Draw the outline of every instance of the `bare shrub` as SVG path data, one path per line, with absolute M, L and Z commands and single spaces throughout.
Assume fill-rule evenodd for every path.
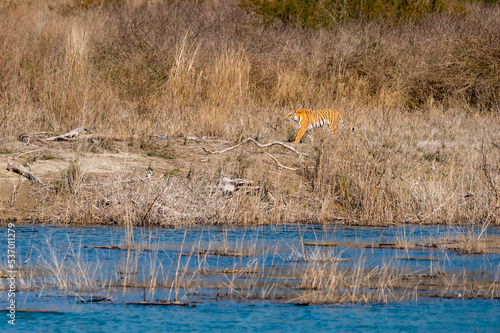
M 277 24 L 263 26 L 256 24 L 251 15 L 236 6 L 237 1 L 152 3 L 93 1 L 82 9 L 69 6 L 69 12 L 60 9 L 65 4 L 62 0 L 48 6 L 43 1 L 3 6 L 1 25 L 2 54 L 0 60 L 2 81 L 0 105 L 3 117 L 2 126 L 6 135 L 15 136 L 22 129 L 62 131 L 80 127 L 130 134 L 153 131 L 157 134 L 184 135 L 192 133 L 230 138 L 253 135 L 276 136 L 276 131 L 264 129 L 258 123 L 273 123 L 275 108 L 303 107 L 314 108 L 349 104 L 352 108 L 382 105 L 396 113 L 398 108 L 425 109 L 430 106 L 463 106 L 490 111 L 498 99 L 498 83 L 499 7 L 495 5 L 466 4 L 466 15 L 436 13 L 414 23 L 387 24 L 360 19 L 338 23 L 330 29 L 312 30 Z

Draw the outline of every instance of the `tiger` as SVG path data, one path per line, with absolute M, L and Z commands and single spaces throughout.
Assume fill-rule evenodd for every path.
M 342 117 L 338 111 L 333 109 L 322 109 L 309 111 L 300 109 L 290 110 L 284 119 L 288 122 L 292 120 L 297 122 L 299 125 L 299 131 L 293 144 L 297 144 L 305 133 L 307 132 L 313 142 L 311 134 L 313 128 L 323 127 L 326 124 L 328 124 L 333 135 L 335 135 L 339 121 L 343 131 L 347 133 Z M 352 131 L 354 131 L 353 127 Z

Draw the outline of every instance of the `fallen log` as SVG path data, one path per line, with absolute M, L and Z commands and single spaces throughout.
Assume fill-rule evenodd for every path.
M 75 129 L 74 129 L 66 133 L 56 136 L 51 137 L 43 140 L 47 141 L 65 141 L 71 138 L 78 137 L 81 133 L 85 131 L 85 129 L 79 128 Z
M 39 178 L 22 166 L 22 165 L 10 162 L 7 165 L 7 170 L 18 174 L 25 177 L 33 183 L 38 183 L 43 185 Z
M 178 301 L 171 302 L 165 301 L 150 302 L 144 301 L 140 301 L 142 302 L 128 302 L 125 304 L 130 305 L 135 305 L 154 306 L 189 306 L 189 303 L 186 302 L 182 303 Z

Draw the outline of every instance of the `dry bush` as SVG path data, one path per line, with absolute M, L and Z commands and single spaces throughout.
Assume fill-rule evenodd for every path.
M 285 194 L 277 190 L 275 195 L 269 194 L 270 186 L 244 188 L 230 195 L 218 188 L 219 176 L 216 169 L 209 169 L 207 173 L 199 173 L 189 178 L 168 176 L 156 178 L 141 177 L 138 173 L 124 172 L 109 178 L 94 178 L 84 174 L 85 183 L 79 185 L 77 194 L 73 187 L 60 189 L 54 205 L 50 205 L 50 211 L 58 223 L 83 223 L 137 225 L 186 226 L 197 224 L 233 224 L 244 225 L 289 223 L 314 219 L 314 212 L 299 212 L 289 209 L 287 205 L 295 205 L 298 199 L 287 199 Z M 41 218 L 40 211 L 35 218 Z M 64 173 L 63 179 L 68 178 Z
M 82 173 L 76 161 L 56 180 L 45 179 L 50 185 L 37 194 L 28 186 L 21 187 L 18 202 L 38 200 L 40 204 L 25 217 L 20 209 L 15 215 L 19 218 L 42 219 L 52 215 L 60 222 L 133 224 L 138 225 L 244 224 L 277 224 L 309 221 L 327 223 L 341 221 L 352 224 L 375 225 L 391 225 L 403 223 L 434 224 L 456 224 L 497 223 L 497 192 L 500 186 L 500 176 L 497 171 L 500 159 L 499 138 L 500 129 L 486 123 L 497 122 L 498 116 L 477 117 L 457 112 L 450 123 L 450 115 L 439 111 L 428 115 L 428 122 L 421 122 L 422 113 L 416 113 L 409 117 L 391 117 L 391 113 L 382 109 L 370 113 L 362 111 L 363 117 L 345 120 L 356 128 L 354 133 L 340 133 L 333 138 L 327 129 L 313 131 L 314 143 L 299 144 L 298 148 L 310 155 L 301 158 L 280 148 L 263 149 L 246 145 L 220 155 L 204 155 L 198 144 L 176 146 L 171 144 L 167 148 L 143 146 L 151 156 L 167 158 L 156 166 L 152 177 L 147 177 L 147 169 L 132 171 L 127 169 L 107 176 Z M 221 176 L 252 180 L 250 184 L 233 193 L 226 193 L 218 187 Z M 180 154 L 193 155 L 188 170 L 175 171 L 173 164 L 187 161 L 177 160 Z M 281 169 L 264 151 L 271 152 L 282 164 L 295 167 L 296 171 Z M 492 132 L 484 132 L 480 142 L 477 133 L 487 126 Z
M 279 23 L 261 25 L 259 20 L 239 8 L 236 0 L 193 2 L 89 1 L 79 4 L 69 0 L 37 1 L 26 3 L 3 3 L 0 15 L 0 134 L 8 142 L 24 132 L 48 131 L 61 133 L 76 127 L 84 127 L 96 132 L 128 135 L 146 140 L 154 135 L 172 137 L 192 135 L 217 137 L 235 142 L 249 136 L 264 141 L 294 139 L 297 128 L 283 123 L 284 109 L 297 107 L 306 108 L 336 107 L 356 132 L 346 138 L 327 139 L 302 146 L 310 155 L 292 176 L 272 179 L 256 164 L 242 171 L 242 163 L 232 161 L 207 168 L 207 173 L 190 180 L 174 177 L 149 186 L 137 176 L 129 176 L 131 184 L 108 178 L 108 186 L 93 180 L 66 179 L 66 186 L 72 187 L 86 216 L 61 215 L 62 220 L 112 221 L 117 218 L 142 223 L 144 216 L 158 224 L 169 223 L 176 217 L 190 221 L 213 220 L 238 222 L 303 220 L 332 221 L 342 216 L 352 222 L 383 224 L 404 222 L 427 223 L 475 222 L 493 218 L 498 183 L 498 102 L 500 81 L 500 5 L 465 4 L 466 14 L 434 13 L 416 23 L 387 24 L 381 21 L 353 20 L 339 23 L 328 29 L 309 30 Z M 211 192 L 223 170 L 232 176 L 250 178 L 261 188 L 250 196 L 241 194 L 222 199 Z M 191 188 L 207 201 L 205 209 L 193 214 L 194 203 L 187 199 L 184 207 L 165 213 L 158 207 L 175 204 Z M 101 202 L 92 196 L 98 192 Z M 293 205 L 300 207 L 292 213 Z
M 309 177 L 313 185 L 312 193 L 322 201 L 321 217 L 326 221 L 342 212 L 348 216 L 350 221 L 364 224 L 431 223 L 475 223 L 481 221 L 496 221 L 496 192 L 500 179 L 498 173 L 492 170 L 500 158 L 497 143 L 499 138 L 493 129 L 498 126 L 485 125 L 488 120 L 460 113 L 455 114 L 451 123 L 447 114 L 436 112 L 429 115 L 415 114 L 411 117 L 398 118 L 382 109 L 360 118 L 355 122 L 356 132 L 347 136 L 339 136 L 335 142 L 328 137 L 324 142 L 318 143 L 315 155 L 316 166 Z M 486 163 L 483 158 L 483 144 L 489 152 Z M 478 135 L 485 126 L 493 131 Z M 490 123 L 496 122 L 497 116 L 487 117 Z M 491 180 L 485 176 L 484 167 L 489 169 L 488 174 Z M 418 120 L 426 115 L 427 122 Z
M 150 133 L 171 136 L 193 134 L 232 138 L 258 134 L 269 138 L 280 134 L 279 129 L 262 128 L 263 123 L 275 123 L 282 109 L 297 106 L 311 108 L 348 104 L 352 107 L 384 105 L 393 113 L 400 108 L 425 109 L 430 106 L 464 106 L 487 110 L 497 107 L 499 80 L 500 10 L 498 5 L 467 4 L 466 15 L 436 12 L 417 23 L 386 24 L 382 22 L 357 20 L 340 23 L 329 29 L 309 30 L 277 23 L 262 27 L 255 18 L 236 6 L 237 1 L 178 2 L 96 1 L 77 3 L 67 0 L 39 1 L 28 3 L 2 5 L 0 41 L 2 41 L 0 103 L 3 136 L 13 137 L 24 131 L 48 130 L 59 132 L 75 127 L 86 127 L 94 130 L 143 135 Z
M 152 177 L 147 176 L 147 164 L 133 171 L 125 162 L 121 171 L 106 175 L 85 174 L 78 166 L 78 161 L 93 153 L 94 147 L 82 148 L 74 163 L 56 179 L 44 178 L 45 187 L 22 185 L 6 191 L 3 217 L 36 220 L 52 218 L 64 223 L 108 223 L 146 225 L 237 224 L 273 224 L 302 222 L 343 223 L 370 225 L 391 225 L 405 223 L 430 224 L 498 224 L 500 177 L 498 170 L 500 158 L 500 144 L 498 115 L 465 113 L 459 110 L 416 112 L 408 114 L 401 110 L 398 118 L 393 112 L 383 108 L 358 110 L 356 118 L 347 113 L 344 122 L 355 129 L 354 133 L 339 132 L 333 139 L 328 129 L 316 129 L 313 133 L 314 141 L 297 145 L 297 149 L 309 155 L 300 157 L 282 147 L 260 148 L 247 144 L 222 154 L 212 155 L 202 152 L 207 143 L 164 143 L 164 147 L 157 141 L 143 141 L 142 150 L 157 160 Z M 233 193 L 225 193 L 218 187 L 221 176 L 251 180 L 250 184 Z M 297 126 L 285 125 L 279 131 L 296 136 Z M 282 164 L 293 170 L 283 169 L 264 152 L 268 152 Z M 14 196 L 7 191 L 15 191 L 15 205 L 8 206 Z M 228 143 L 215 145 L 227 147 Z

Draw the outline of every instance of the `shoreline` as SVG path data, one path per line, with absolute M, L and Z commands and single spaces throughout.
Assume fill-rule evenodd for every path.
M 420 207 L 411 208 L 413 199 L 405 196 L 419 194 L 427 196 L 425 191 L 434 190 L 435 178 L 421 184 L 421 190 L 406 176 L 394 177 L 397 166 L 387 165 L 393 175 L 386 175 L 386 171 L 362 180 L 365 166 L 359 165 L 360 171 L 345 168 L 346 176 L 368 182 L 363 186 L 339 183 L 340 179 L 326 170 L 334 165 L 341 166 L 352 165 L 353 155 L 345 155 L 357 139 L 339 136 L 333 140 L 329 139 L 327 131 L 323 131 L 319 145 L 310 143 L 295 145 L 284 143 L 280 146 L 261 147 L 250 144 L 235 145 L 223 140 L 208 142 L 189 140 L 168 141 L 153 139 L 146 144 L 135 141 L 90 141 L 85 138 L 73 141 L 25 143 L 19 141 L 3 142 L 0 157 L 0 221 L 14 220 L 20 223 L 45 222 L 60 224 L 106 224 L 178 227 L 194 225 L 277 225 L 305 223 L 357 226 L 436 225 L 497 225 L 494 215 L 494 203 L 486 206 L 475 203 L 478 199 L 492 201 L 482 193 L 466 194 L 461 198 L 454 193 L 457 189 L 441 187 L 442 194 L 437 193 L 436 204 L 431 202 L 427 212 Z M 37 183 L 6 169 L 7 165 L 17 164 L 41 180 Z M 401 198 L 395 197 L 387 202 L 390 206 L 374 206 L 380 196 L 393 195 L 399 190 Z M 451 158 L 440 162 L 443 168 L 458 168 Z M 473 187 L 488 190 L 488 180 L 483 178 L 483 183 Z M 428 154 L 417 143 L 415 154 Z M 285 146 L 296 147 L 301 154 L 288 150 Z M 445 178 L 437 182 L 455 181 L 444 173 Z M 283 169 L 283 165 L 293 166 L 293 170 Z M 435 167 L 436 160 L 430 160 L 429 165 Z M 457 216 L 451 219 L 448 210 Z M 385 181 L 384 189 L 377 185 Z M 393 183 L 394 189 L 388 187 L 389 181 Z M 359 207 L 366 202 L 372 206 Z M 456 145 L 450 145 L 456 152 Z M 232 146 L 238 147 L 226 152 Z M 213 151 L 224 152 L 217 155 Z

